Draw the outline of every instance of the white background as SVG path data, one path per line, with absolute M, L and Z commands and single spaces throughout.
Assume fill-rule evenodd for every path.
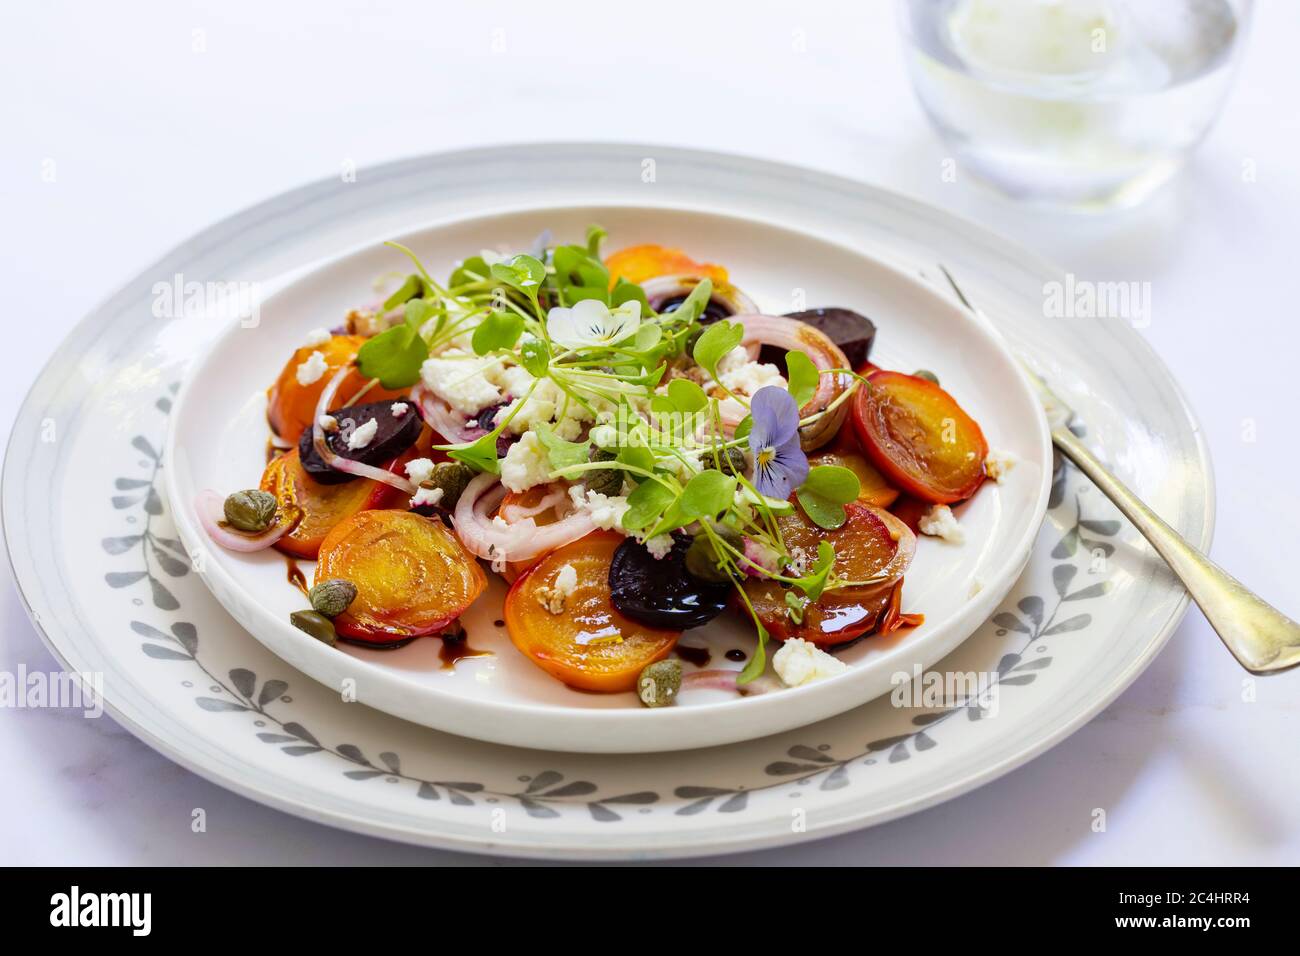
M 14 410 L 44 361 L 79 317 L 165 250 L 218 218 L 298 184 L 397 157 L 482 144 L 563 139 L 661 141 L 795 162 L 882 184 L 969 216 L 1051 257 L 1083 279 L 1150 281 L 1153 319 L 1144 331 L 1188 393 L 1215 457 L 1219 523 L 1213 556 L 1294 617 L 1300 617 L 1300 526 L 1295 509 L 1300 466 L 1295 408 L 1300 240 L 1300 3 L 1261 0 L 1238 84 L 1217 127 L 1181 177 L 1138 211 L 1095 220 L 1021 210 L 966 180 L 942 181 L 944 149 L 928 129 L 906 82 L 891 2 L 420 3 L 39 3 L 7 4 L 0 43 L 0 270 L 6 306 L 0 361 L 0 401 Z M 1243 675 L 1194 609 L 1154 665 L 1098 719 L 1028 766 L 951 803 L 857 835 L 727 859 L 731 863 L 1293 864 L 1300 861 L 1300 673 L 1259 681 L 1256 702 L 1243 702 Z M 482 863 L 487 859 L 421 850 L 328 830 L 236 797 L 167 762 L 105 718 L 91 722 L 59 711 L 0 711 L 0 863 Z M 8 581 L 0 582 L 0 669 L 54 669 Z M 207 809 L 209 833 L 189 832 L 192 808 Z M 1093 807 L 1107 809 L 1107 832 L 1091 831 Z M 42 181 L 46 160 L 54 160 L 55 182 Z

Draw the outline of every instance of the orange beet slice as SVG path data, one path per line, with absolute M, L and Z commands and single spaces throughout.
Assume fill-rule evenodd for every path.
M 337 631 L 341 636 L 376 644 L 388 644 L 408 638 L 441 633 L 472 604 L 486 586 L 486 574 L 443 522 L 403 510 L 373 510 L 356 513 L 336 526 L 322 543 L 315 573 L 315 583 L 337 577 L 351 581 L 357 588 L 357 597 L 346 612 L 333 620 Z
M 853 423 L 866 454 L 890 484 L 911 495 L 931 503 L 948 504 L 970 497 L 982 482 L 988 446 L 978 425 L 945 390 L 928 380 L 897 372 L 878 370 L 868 376 L 869 387 L 859 388 L 853 406 Z
M 875 629 L 889 607 L 893 582 L 826 591 L 818 601 L 805 605 L 801 623 L 790 618 L 785 596 L 792 591 L 771 580 L 751 577 L 744 586 L 753 609 L 769 633 L 780 641 L 798 637 L 821 646 L 831 646 L 852 640 Z M 898 526 L 891 526 L 888 517 L 867 506 L 855 503 L 847 504 L 845 525 L 829 531 L 817 527 L 801 510 L 777 520 L 784 542 L 792 557 L 811 568 L 816 558 L 819 541 L 826 540 L 835 548 L 834 574 L 849 581 L 865 581 L 896 568 L 907 557 L 899 554 Z
M 324 485 L 310 477 L 300 463 L 299 451 L 295 448 L 272 460 L 267 466 L 260 481 L 260 488 L 276 496 L 282 513 L 300 512 L 301 516 L 293 530 L 279 539 L 274 546 L 285 553 L 314 560 L 327 534 L 344 519 L 363 510 L 384 507 L 395 502 L 400 494 L 382 483 L 364 479 L 343 485 Z
M 887 482 L 883 475 L 865 456 L 862 452 L 842 441 L 838 442 L 829 449 L 809 456 L 810 466 L 827 465 L 846 467 L 859 478 L 860 486 L 858 502 L 886 509 L 897 499 L 899 492 Z
M 728 274 L 726 269 L 719 265 L 698 263 L 679 249 L 665 247 L 655 244 L 643 244 L 625 248 L 611 254 L 604 261 L 610 272 L 611 289 L 620 277 L 629 282 L 638 284 L 655 277 L 670 275 L 681 275 L 707 277 L 716 282 L 728 282 Z
M 268 391 L 268 421 L 273 431 L 286 443 L 297 444 L 304 429 L 312 426 L 316 406 L 323 390 L 339 369 L 353 360 L 360 348 L 368 340 L 362 335 L 333 335 L 328 341 L 316 346 L 305 346 L 296 350 Z M 327 370 L 319 379 L 309 385 L 301 385 L 297 378 L 297 369 L 301 363 L 308 360 L 314 351 L 320 351 L 327 365 Z M 340 385 L 337 395 L 337 405 L 347 401 L 368 381 L 355 368 Z M 377 386 L 366 393 L 365 401 L 372 402 L 403 397 L 408 390 L 390 391 Z
M 550 553 L 520 575 L 512 586 L 505 604 L 505 618 L 512 643 L 540 668 L 573 688 L 598 692 L 632 691 L 642 668 L 669 655 L 681 632 L 652 629 L 620 615 L 611 604 L 608 576 L 613 554 L 625 538 L 614 532 L 596 532 Z M 540 589 L 553 587 L 558 571 L 567 563 L 577 572 L 577 586 L 556 615 L 538 601 Z

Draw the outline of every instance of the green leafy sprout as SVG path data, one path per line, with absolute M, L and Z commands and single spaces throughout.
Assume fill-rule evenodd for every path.
M 362 375 L 388 390 L 416 385 L 424 362 L 468 334 L 474 356 L 522 366 L 534 378 L 527 393 L 517 398 L 497 426 L 474 441 L 434 446 L 479 471 L 500 474 L 498 440 L 543 380 L 549 380 L 567 402 L 585 409 L 598 423 L 582 441 L 565 440 L 548 423 L 530 426 L 549 456 L 551 479 L 578 481 L 596 470 L 617 470 L 628 490 L 623 530 L 644 540 L 684 527 L 707 540 L 717 571 L 732 581 L 757 630 L 759 645 L 738 680 L 745 684 L 765 672 L 768 635 L 743 584 L 749 576 L 786 584 L 787 612 L 796 623 L 825 592 L 849 584 L 834 573 L 835 551 L 829 540 L 820 541 L 815 559 L 798 574 L 782 573 L 798 563 L 782 538 L 780 520 L 793 513 L 794 504 L 763 496 L 741 469 L 732 469 L 736 449 L 744 452 L 752 419 L 746 414 L 728 438 L 722 425 L 722 401 L 733 400 L 748 410 L 748 399 L 721 384 L 718 363 L 743 341 L 743 326 L 723 320 L 704 325 L 700 321 L 713 293 L 711 281 L 703 278 L 676 310 L 657 315 L 639 285 L 611 276 L 599 253 L 605 230 L 592 225 L 583 244 L 551 246 L 538 256 L 520 253 L 489 263 L 481 254 L 461 261 L 444 284 L 435 281 L 413 251 L 395 242 L 387 245 L 404 254 L 415 268 L 381 304 L 392 325 L 363 344 L 356 359 Z M 576 349 L 552 343 L 547 334 L 547 312 L 593 298 L 615 308 L 635 299 L 643 316 L 636 334 L 613 345 Z M 809 519 L 829 531 L 844 525 L 845 505 L 858 498 L 859 480 L 851 470 L 835 465 L 815 465 L 793 496 Z M 808 404 L 823 374 L 846 375 L 852 382 L 828 408 L 799 422 L 804 427 L 849 399 L 866 381 L 851 369 L 819 370 L 803 351 L 791 350 L 786 355 L 786 377 L 798 407 Z M 690 377 L 669 374 L 695 365 L 707 373 L 712 393 Z

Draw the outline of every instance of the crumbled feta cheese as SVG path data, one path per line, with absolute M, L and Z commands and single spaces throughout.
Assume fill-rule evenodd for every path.
M 410 501 L 410 507 L 414 508 L 426 505 L 435 505 L 440 502 L 444 494 L 444 489 L 440 488 L 426 488 L 420 487 L 412 497 Z
M 296 377 L 298 384 L 305 387 L 315 383 L 321 379 L 329 368 L 322 351 L 316 350 L 311 353 L 308 358 L 298 365 L 296 371 Z
M 566 417 L 560 419 L 553 424 L 553 431 L 556 436 L 563 440 L 576 442 L 580 438 L 582 431 L 582 424 L 578 419 Z
M 518 397 L 496 414 L 495 423 L 499 424 L 509 417 L 508 431 L 517 434 L 523 434 L 536 424 L 548 423 L 555 417 L 559 401 L 563 394 L 558 387 L 549 378 L 539 383 L 527 397 Z M 515 410 L 516 406 L 520 406 L 517 414 Z
M 984 467 L 986 476 L 1000 484 L 1003 479 L 1014 466 L 1018 459 L 1009 453 L 994 451 L 985 458 Z
M 435 466 L 430 458 L 417 458 L 405 464 L 405 471 L 409 479 L 414 483 L 418 485 L 430 479 Z
M 578 580 L 576 571 L 571 564 L 566 563 L 557 570 L 551 586 L 543 586 L 537 589 L 535 596 L 539 604 L 552 614 L 559 614 L 564 612 L 566 600 L 575 592 Z
M 590 430 L 589 437 L 596 446 L 605 449 L 616 448 L 618 443 L 618 432 L 614 426 L 606 424 L 596 426 Z
M 749 363 L 750 359 L 747 348 L 742 345 L 734 348 L 723 356 L 717 363 L 717 370 L 720 375 L 732 372 Z
M 534 376 L 521 366 L 512 365 L 505 368 L 501 371 L 499 378 L 499 384 L 506 393 L 513 397 L 521 397 L 528 391 L 534 380 Z
M 791 687 L 796 687 L 839 674 L 847 670 L 848 666 L 842 661 L 803 639 L 795 638 L 786 641 L 773 657 L 772 661 L 774 670 L 783 683 Z
M 475 415 L 485 408 L 500 403 L 502 394 L 493 380 L 499 373 L 499 360 L 494 358 L 481 358 L 456 349 L 449 349 L 437 357 L 426 359 L 421 368 L 421 376 L 426 387 L 455 410 L 468 417 Z
M 395 418 L 403 418 L 408 412 L 411 406 L 404 402 L 395 402 L 390 407 L 391 414 Z
M 547 451 L 535 432 L 527 432 L 510 447 L 500 465 L 502 483 L 511 491 L 520 492 L 547 481 L 552 468 Z
M 316 328 L 308 332 L 303 342 L 303 346 L 314 348 L 323 344 L 329 341 L 331 337 L 331 333 L 327 330 L 323 328 Z
M 937 537 L 955 544 L 961 544 L 965 539 L 963 530 L 959 525 L 950 508 L 946 505 L 933 505 L 920 515 L 918 526 L 923 534 Z
M 376 435 L 378 428 L 378 421 L 372 418 L 363 424 L 353 429 L 347 440 L 348 449 L 354 451 L 366 447 Z
M 670 533 L 664 533 L 647 539 L 644 543 L 645 547 L 656 560 L 661 560 L 667 556 L 674 546 L 674 541 Z
M 317 421 L 323 431 L 327 433 L 331 433 L 338 430 L 339 425 L 337 420 L 334 416 L 326 414 L 321 416 Z
M 556 573 L 554 588 L 567 598 L 572 595 L 577 586 L 577 572 L 571 564 L 565 562 Z
M 776 365 L 753 362 L 748 362 L 734 369 L 724 372 L 719 370 L 720 383 L 731 391 L 751 396 L 763 387 L 775 385 L 785 389 L 788 385 Z
M 586 512 L 596 526 L 604 530 L 621 530 L 621 521 L 628 508 L 627 498 L 623 496 L 607 496 L 598 492 L 586 490 L 580 485 L 572 485 L 569 490 L 571 500 L 576 509 Z

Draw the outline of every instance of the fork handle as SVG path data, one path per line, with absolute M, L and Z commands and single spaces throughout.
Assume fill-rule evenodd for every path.
M 1247 671 L 1261 675 L 1283 671 L 1300 664 L 1300 625 L 1261 599 L 1183 539 L 1130 490 L 1065 427 L 1052 430 L 1053 442 L 1121 511 L 1159 553 L 1186 588 L 1230 652 Z

